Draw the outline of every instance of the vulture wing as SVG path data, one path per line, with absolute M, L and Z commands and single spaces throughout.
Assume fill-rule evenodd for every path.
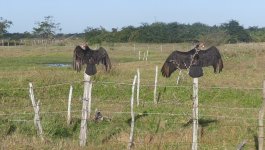
M 78 72 L 80 72 L 82 68 L 82 64 L 83 65 L 85 61 L 84 62 L 85 57 L 84 57 L 86 53 L 86 50 L 82 49 L 80 46 L 76 46 L 76 47 L 73 54 L 73 69 L 77 71 Z
M 213 66 L 214 68 L 215 71 L 218 66 L 219 68 L 219 72 L 222 71 L 223 65 L 223 63 L 220 52 L 219 51 L 215 46 L 213 46 L 207 49 L 208 50 L 203 50 L 199 51 L 200 63 L 202 67 Z
M 163 65 L 161 69 L 162 75 L 165 77 L 170 77 L 173 72 L 178 69 L 187 69 L 190 65 L 191 59 L 191 55 L 195 53 L 195 50 L 193 49 L 187 52 L 175 51 L 170 54 Z
M 87 65 L 86 72 L 88 75 L 92 75 L 96 74 L 97 70 L 96 69 L 96 64 L 99 64 L 100 63 L 104 65 L 105 66 L 105 70 L 108 71 L 111 69 L 111 64 L 109 56 L 106 50 L 102 47 L 101 47 L 97 50 L 90 50 L 86 53 L 85 57 L 89 59 L 86 61 Z

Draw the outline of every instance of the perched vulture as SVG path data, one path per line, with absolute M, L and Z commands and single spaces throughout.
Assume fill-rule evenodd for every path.
M 87 44 L 84 46 L 76 46 L 76 47 L 73 54 L 73 68 L 78 72 L 80 72 L 82 68 L 82 65 L 87 64 L 85 72 L 88 75 L 95 75 L 97 71 L 96 68 L 96 64 L 102 63 L 105 67 L 105 70 L 108 71 L 111 69 L 111 64 L 110 59 L 107 52 L 104 48 L 100 47 L 99 49 L 95 50 L 90 49 Z
M 177 51 L 177 50 L 171 53 L 166 60 L 161 69 L 162 75 L 165 77 L 170 77 L 173 72 L 178 69 L 189 69 L 192 64 L 196 63 L 196 65 L 200 65 L 202 67 L 213 66 L 214 70 L 214 73 L 217 73 L 217 67 L 219 73 L 222 71 L 223 67 L 223 63 L 219 50 L 214 46 L 211 47 L 206 50 L 201 50 L 201 48 L 205 46 L 201 43 L 196 45 L 196 47 L 189 51 L 185 52 Z M 197 55 L 196 59 L 194 59 L 194 55 L 195 56 Z

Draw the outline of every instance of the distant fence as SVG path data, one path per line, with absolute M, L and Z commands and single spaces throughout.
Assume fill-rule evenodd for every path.
M 57 45 L 61 45 L 61 46 L 65 45 L 69 42 L 64 39 L 27 39 L 25 40 L 0 40 L 0 46 L 8 46 L 6 47 L 11 46 L 40 46 Z

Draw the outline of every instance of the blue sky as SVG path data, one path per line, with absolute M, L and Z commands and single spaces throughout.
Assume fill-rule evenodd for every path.
M 37 26 L 35 23 L 44 20 L 44 16 L 53 16 L 56 23 L 61 23 L 60 27 L 62 28 L 62 33 L 76 33 L 82 32 L 88 27 L 98 27 L 102 26 L 108 30 L 112 28 L 120 28 L 131 25 L 137 27 L 141 25 L 141 23 L 152 23 L 156 21 L 168 23 L 171 22 L 176 22 L 190 24 L 197 22 L 204 23 L 208 25 L 219 25 L 222 23 L 226 23 L 232 19 L 236 20 L 246 28 L 252 26 L 265 27 L 265 0 L 185 0 L 7 0 L 0 0 L 0 17 L 12 21 L 13 25 L 7 30 L 10 32 L 32 32 L 32 28 Z

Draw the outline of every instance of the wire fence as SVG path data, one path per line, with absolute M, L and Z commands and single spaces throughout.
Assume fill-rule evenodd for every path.
M 257 123 L 258 115 L 262 101 L 262 96 L 255 96 L 261 94 L 263 88 L 251 86 L 208 86 L 200 85 L 199 88 L 199 112 L 201 130 L 205 130 L 199 142 L 199 146 L 203 147 L 207 146 L 213 149 L 214 147 L 221 148 L 215 145 L 224 146 L 224 143 L 232 145 L 234 147 L 245 139 L 251 144 L 255 143 L 253 136 L 259 126 Z M 178 145 L 191 145 L 191 134 L 189 122 L 192 117 L 191 110 L 192 109 L 191 92 L 192 86 L 183 84 L 178 85 L 174 84 L 158 83 L 158 93 L 163 93 L 155 106 L 153 100 L 153 89 L 155 85 L 153 80 L 142 80 L 140 86 L 140 105 L 135 108 L 136 126 L 135 145 L 146 145 L 159 144 L 159 137 L 162 144 L 175 146 Z M 116 144 L 120 143 L 128 144 L 127 137 L 129 133 L 127 129 L 128 120 L 130 120 L 130 110 L 129 112 L 130 100 L 129 93 L 132 85 L 131 80 L 123 81 L 93 81 L 92 104 L 92 109 L 98 109 L 105 117 L 109 118 L 113 121 L 103 123 L 101 129 L 108 131 L 110 127 L 116 126 L 120 126 L 121 132 L 115 133 L 114 138 L 109 138 L 108 142 Z M 67 103 L 69 87 L 72 84 L 74 89 L 71 114 L 76 118 L 80 118 L 81 111 L 82 91 L 83 80 L 78 81 L 57 83 L 41 86 L 34 86 L 36 97 L 40 102 L 40 115 L 44 121 L 57 117 L 55 115 L 65 119 L 67 114 Z M 1 123 L 12 122 L 18 124 L 24 122 L 30 125 L 32 124 L 34 113 L 28 95 L 29 87 L 11 87 L 7 89 L 0 88 L 0 119 Z M 242 95 L 234 95 L 230 96 L 223 91 L 240 91 Z M 188 138 L 185 142 L 172 135 L 172 134 Z M 90 126 L 101 126 L 93 124 L 93 119 L 91 120 Z M 222 136 L 213 140 L 210 136 Z M 103 90 L 107 94 L 102 94 L 99 90 Z M 122 123 L 117 123 L 116 120 L 122 120 Z M 153 64 L 142 64 L 148 66 L 153 66 Z M 146 49 L 144 46 L 138 49 Z M 24 93 L 23 96 L 16 93 Z M 212 96 L 204 96 L 210 93 Z M 253 100 L 247 100 L 249 96 Z M 226 132 L 223 136 L 220 132 Z M 111 88 L 111 93 L 107 90 Z M 228 139 L 226 136 L 232 136 Z M 162 138 L 167 136 L 170 138 Z M 150 45 L 149 49 L 153 48 Z M 122 134 L 125 134 L 125 139 Z M 184 128 L 185 125 L 189 126 Z
M 203 122 L 203 118 L 207 118 L 209 122 L 217 120 L 221 123 L 223 119 L 227 123 L 215 128 L 228 128 L 226 130 L 238 130 L 242 131 L 245 127 L 253 130 L 258 128 L 257 123 L 250 123 L 253 122 L 257 122 L 257 115 L 260 107 L 234 107 L 204 104 L 199 104 L 201 121 Z M 149 116 L 151 120 L 155 118 L 164 118 L 165 120 L 169 119 L 175 121 L 165 122 L 166 126 L 183 125 L 187 121 L 192 118 L 191 110 L 192 106 L 192 101 L 187 102 L 174 99 L 160 100 L 156 106 L 152 100 L 144 99 L 140 99 L 141 104 L 134 112 L 135 116 L 146 118 L 145 116 Z M 101 113 L 109 118 L 114 119 L 118 116 L 129 116 L 131 112 L 127 111 L 130 103 L 129 98 L 124 98 L 128 100 L 114 99 L 103 99 L 97 98 L 92 101 L 93 108 L 99 108 Z M 15 100 L 18 101 L 22 100 L 27 102 L 27 105 L 17 105 L 17 104 L 5 106 L 1 106 L 0 116 L 8 120 L 8 122 L 24 122 L 30 125 L 33 121 L 32 118 L 34 114 L 29 100 L 25 97 L 19 100 L 16 96 Z M 57 98 L 42 97 L 36 98 L 41 100 L 41 110 L 40 115 L 44 118 L 51 117 L 55 114 L 62 116 L 66 116 L 67 112 L 66 108 L 67 102 L 67 95 L 64 97 L 55 97 Z M 157 137 L 158 133 L 153 133 L 144 125 L 146 121 L 142 122 L 136 119 L 136 123 L 140 123 L 140 127 L 136 131 L 136 136 L 143 135 L 141 136 L 153 134 Z M 72 104 L 75 109 L 70 112 L 78 118 L 81 113 L 81 104 L 77 95 L 72 98 L 76 101 Z M 51 88 L 68 86 L 73 83 L 63 83 L 34 87 L 37 95 L 38 90 Z M 130 87 L 132 84 L 124 82 L 93 82 L 94 85 L 114 86 L 118 85 L 122 85 Z M 259 91 L 263 88 L 254 87 L 256 88 L 232 87 L 225 87 L 229 89 Z M 61 109 L 54 105 L 52 101 L 61 101 L 64 106 L 65 104 L 65 109 Z M 167 127 L 163 127 L 163 131 L 161 131 L 164 135 L 176 133 L 180 132 L 177 130 L 170 131 L 164 129 Z M 6 91 L 22 90 L 24 92 L 28 92 L 27 86 L 22 88 L 11 88 Z M 181 88 L 185 87 L 190 89 L 190 86 L 162 85 L 157 85 L 163 87 L 172 87 Z M 224 88 L 212 87 L 204 87 L 200 86 L 201 89 L 205 88 L 212 89 L 218 89 L 222 90 Z M 141 84 L 141 87 L 151 87 L 154 85 L 145 84 Z M 171 110 L 164 111 L 159 108 L 170 107 Z M 77 81 L 76 84 L 83 84 L 83 81 Z M 4 111 L 10 109 L 11 107 L 13 112 Z M 198 142 L 205 146 L 205 142 Z M 121 105 L 120 111 L 116 108 Z M 176 121 L 176 119 L 183 120 L 180 122 Z M 170 144 L 167 140 L 163 143 Z M 234 123 L 228 123 L 230 119 Z M 180 145 L 181 141 L 175 141 Z M 3 96 L 1 99 L 7 101 Z M 139 144 L 136 140 L 134 144 Z M 48 95 L 48 92 L 43 95 Z M 55 109 L 51 108 L 55 106 Z M 45 110 L 48 108 L 49 111 Z M 156 120 L 154 123 L 157 124 Z M 143 110 L 147 109 L 147 111 Z
M 77 84 L 81 84 L 84 82 L 82 81 L 74 81 L 76 82 L 71 82 L 59 83 L 50 85 L 40 86 L 35 86 L 34 89 L 48 89 L 53 87 L 57 87 L 68 86 L 77 83 Z M 254 87 L 208 87 L 200 86 L 200 89 L 230 89 L 239 90 L 237 89 L 244 90 L 256 90 L 260 91 L 264 88 Z M 210 108 L 217 109 L 222 109 L 241 110 L 245 110 L 250 109 L 257 110 L 260 108 L 238 107 L 230 107 L 220 106 L 208 105 L 200 104 L 200 107 Z M 108 84 L 115 85 L 122 85 L 130 87 L 132 84 L 128 82 L 124 82 L 104 81 L 93 81 L 93 84 L 98 85 L 110 85 Z M 161 104 L 175 104 L 181 106 L 185 105 L 190 106 L 192 105 L 190 104 L 184 103 L 177 101 L 174 99 L 168 100 L 164 99 L 159 102 Z M 101 100 L 95 100 L 96 103 L 114 102 L 118 104 L 128 103 L 131 101 L 125 100 L 118 100 L 111 99 L 107 100 L 99 101 Z M 168 88 L 170 87 L 175 88 L 190 88 L 193 86 L 183 85 L 168 85 L 158 84 L 157 86 L 159 87 Z M 21 90 L 25 92 L 28 92 L 29 87 L 23 87 L 19 88 L 0 89 L 0 91 L 11 91 L 13 92 L 17 90 Z M 153 84 L 143 84 L 141 81 L 141 87 L 149 87 L 156 86 Z M 148 100 L 143 99 L 139 99 L 144 103 L 149 104 L 153 102 Z M 29 104 L 24 106 L 19 105 L 15 106 L 8 106 L 11 107 L 31 107 L 31 105 Z M 57 101 L 59 99 L 63 100 L 67 99 L 67 95 L 64 96 L 66 97 L 56 97 Z M 21 100 L 26 101 L 29 99 L 26 97 L 20 97 Z M 49 100 L 49 98 L 42 97 L 38 99 L 45 99 Z M 2 96 L 2 100 L 4 100 L 4 96 Z M 8 97 L 8 99 L 13 99 L 9 97 Z M 18 100 L 15 97 L 14 100 Z M 150 82 L 152 82 L 151 79 Z

